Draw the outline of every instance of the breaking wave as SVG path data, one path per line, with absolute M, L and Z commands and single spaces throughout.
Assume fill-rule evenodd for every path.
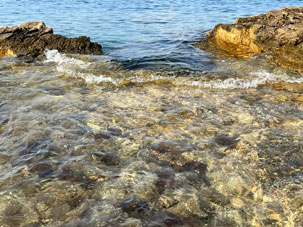
M 276 74 L 265 71 L 261 71 L 257 72 L 252 72 L 248 74 L 247 78 L 229 78 L 221 80 L 221 79 L 212 80 L 206 81 L 183 81 L 183 80 L 178 82 L 178 85 L 182 85 L 193 86 L 204 88 L 227 89 L 241 89 L 256 88 L 260 86 L 261 85 L 265 85 L 269 83 L 272 84 L 277 83 L 281 81 L 289 83 L 301 83 L 303 82 L 303 78 L 293 78 L 286 74 Z
M 145 70 L 142 74 L 142 71 L 133 71 L 121 70 L 113 73 L 109 69 L 108 72 L 111 76 L 105 75 L 99 72 L 103 66 L 102 64 L 98 65 L 101 62 L 88 62 L 61 54 L 56 50 L 48 50 L 45 54 L 46 58 L 45 63 L 53 62 L 57 64 L 56 69 L 60 72 L 75 78 L 81 78 L 87 83 L 95 84 L 102 83 L 109 83 L 118 86 L 127 81 L 134 83 L 143 83 L 161 81 L 166 81 L 175 85 L 182 86 L 187 86 L 203 88 L 222 89 L 241 89 L 256 88 L 262 85 L 277 83 L 281 81 L 289 83 L 303 83 L 303 78 L 294 78 L 286 73 L 276 74 L 263 70 L 256 72 L 245 73 L 247 74 L 238 78 L 236 76 L 223 79 L 212 79 L 203 73 L 201 73 L 200 77 L 191 77 L 191 75 L 178 76 L 171 75 L 167 76 L 164 72 L 153 72 Z M 99 69 L 93 73 L 86 72 L 98 68 L 99 66 Z M 236 73 L 241 74 L 241 71 Z M 111 64 L 110 62 L 106 64 Z
M 93 64 L 89 62 L 85 62 L 81 60 L 66 56 L 67 55 L 61 54 L 56 50 L 47 50 L 45 53 L 46 58 L 45 62 L 47 63 L 54 62 L 57 64 L 56 70 L 60 72 L 76 78 L 80 78 L 84 80 L 88 83 L 94 83 L 109 82 L 115 84 L 117 82 L 110 77 L 108 77 L 103 75 L 99 75 L 97 76 L 91 73 L 85 73 L 80 71 L 83 70 L 88 69 L 88 67 Z

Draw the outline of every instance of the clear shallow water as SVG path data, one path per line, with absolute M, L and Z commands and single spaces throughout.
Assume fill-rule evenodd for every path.
M 43 20 L 57 32 L 71 36 L 86 34 L 105 46 L 106 56 L 77 56 L 63 55 L 54 50 L 47 52 L 45 62 L 31 62 L 15 58 L 0 58 L 0 226 L 303 226 L 303 178 L 302 173 L 303 151 L 303 74 L 291 73 L 267 63 L 266 59 L 259 58 L 243 61 L 228 59 L 198 50 L 192 44 L 202 36 L 203 32 L 219 22 L 232 22 L 236 16 L 250 15 L 291 4 L 285 1 L 253 1 L 248 4 L 243 1 L 231 2 L 225 1 L 187 2 L 176 1 L 163 4 L 156 1 L 145 2 L 140 4 L 136 1 L 124 3 L 118 1 L 2 1 L 0 18 L 4 25 L 11 25 L 30 20 Z

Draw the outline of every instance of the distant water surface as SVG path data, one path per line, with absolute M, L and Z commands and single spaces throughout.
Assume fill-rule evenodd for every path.
M 55 32 L 72 37 L 82 35 L 90 36 L 93 40 L 102 44 L 106 53 L 122 61 L 130 67 L 159 67 L 164 66 L 197 69 L 204 69 L 208 67 L 207 63 L 211 64 L 207 58 L 203 58 L 207 54 L 192 47 L 188 43 L 199 39 L 204 33 L 218 23 L 233 23 L 236 17 L 250 16 L 287 6 L 299 6 L 302 2 L 297 0 L 292 1 L 270 0 L 272 1 L 256 0 L 249 1 L 243 0 L 230 1 L 226 0 L 192 0 L 188 1 L 180 0 L 170 0 L 166 1 L 156 0 L 133 0 L 127 1 L 115 0 L 21 0 L 2 0 L 0 6 L 0 25 L 17 25 L 26 21 L 45 21 L 48 27 L 53 27 Z M 201 58 L 206 64 L 201 64 Z

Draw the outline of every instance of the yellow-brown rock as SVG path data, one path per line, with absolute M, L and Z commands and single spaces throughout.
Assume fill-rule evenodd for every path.
M 209 39 L 209 44 L 218 47 L 221 51 L 222 54 L 232 55 L 240 57 L 249 57 L 259 52 L 260 49 L 259 46 L 254 43 L 255 37 L 255 27 L 245 28 L 237 27 L 237 26 L 218 24 L 213 31 L 207 34 L 207 38 Z
M 0 47 L 0 57 L 8 56 L 6 57 L 16 56 L 16 55 L 12 50 L 8 49 L 1 49 Z
M 206 39 L 201 42 L 198 47 L 212 52 L 234 57 L 247 58 L 256 55 L 262 55 L 266 54 L 273 62 L 279 65 L 293 70 L 302 71 L 303 69 L 303 7 L 296 7 L 294 8 L 283 8 L 279 10 L 270 11 L 266 14 L 244 18 L 238 18 L 234 24 L 219 24 L 206 35 Z

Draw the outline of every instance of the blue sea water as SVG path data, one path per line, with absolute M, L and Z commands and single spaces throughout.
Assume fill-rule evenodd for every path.
M 195 48 L 191 44 L 199 39 L 217 23 L 233 23 L 236 18 L 264 13 L 272 9 L 278 9 L 282 7 L 299 6 L 302 1 L 296 0 L 291 1 L 281 0 L 254 0 L 250 1 L 242 0 L 231 1 L 227 0 L 169 0 L 165 1 L 159 0 L 132 0 L 128 1 L 112 0 L 1 0 L 0 9 L 0 26 L 6 26 L 17 25 L 26 21 L 43 21 L 57 33 L 72 37 L 83 35 L 90 36 L 92 40 L 101 43 L 106 54 L 124 62 L 129 68 L 157 66 L 165 65 L 173 67 L 177 65 L 181 67 L 195 69 L 206 67 L 212 63 L 207 59 L 208 54 Z M 206 63 L 201 65 L 201 59 Z

